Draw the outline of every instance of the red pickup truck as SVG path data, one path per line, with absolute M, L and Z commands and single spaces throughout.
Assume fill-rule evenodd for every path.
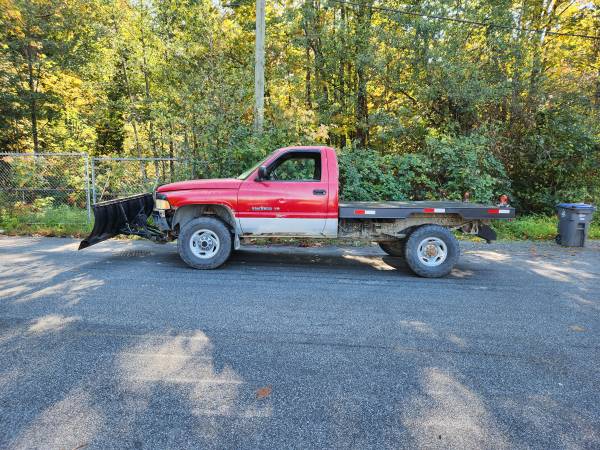
M 328 147 L 307 146 L 281 148 L 236 178 L 182 181 L 161 186 L 153 194 L 144 194 L 94 205 L 95 221 L 93 231 L 80 245 L 81 249 L 120 234 L 138 235 L 159 242 L 177 240 L 180 257 L 190 266 L 199 269 L 214 269 L 225 263 L 233 250 L 240 248 L 240 238 L 257 237 L 347 238 L 374 241 L 389 255 L 405 258 L 408 265 L 418 276 L 441 277 L 451 272 L 459 257 L 459 246 L 453 230 L 478 236 L 489 242 L 497 237 L 489 225 L 490 219 L 507 219 L 515 217 L 515 210 L 508 206 L 491 206 L 459 202 L 339 202 L 338 167 L 335 150 Z

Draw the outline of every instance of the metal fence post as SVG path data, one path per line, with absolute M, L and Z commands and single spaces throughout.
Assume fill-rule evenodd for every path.
M 85 157 L 85 168 L 86 190 L 86 205 L 87 209 L 88 223 L 91 223 L 91 206 L 90 193 L 89 160 L 89 156 L 86 152 Z
M 92 158 L 91 161 L 91 173 L 92 191 L 93 201 L 94 205 L 97 201 L 96 196 L 96 190 L 95 171 L 95 159 L 97 158 Z

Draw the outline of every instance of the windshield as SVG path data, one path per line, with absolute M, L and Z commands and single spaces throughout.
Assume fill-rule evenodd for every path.
M 268 157 L 260 161 L 237 177 L 237 179 L 241 180 L 245 180 L 248 176 L 262 164 Z

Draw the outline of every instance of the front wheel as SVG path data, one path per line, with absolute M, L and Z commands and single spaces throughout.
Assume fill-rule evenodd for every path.
M 410 236 L 406 243 L 405 256 L 408 265 L 414 273 L 422 277 L 433 278 L 442 277 L 449 274 L 459 259 L 460 251 L 458 242 L 454 235 L 446 228 L 436 225 L 424 225 L 415 230 Z
M 181 258 L 185 263 L 194 268 L 199 269 L 213 269 L 218 267 L 225 263 L 231 254 L 232 246 L 232 242 L 231 233 L 223 222 L 217 218 L 209 217 L 199 217 L 188 222 L 181 231 L 178 237 L 178 251 Z

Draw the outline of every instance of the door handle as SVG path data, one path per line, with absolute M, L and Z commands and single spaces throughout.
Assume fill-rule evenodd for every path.
M 314 190 L 313 191 L 313 195 L 324 195 L 326 194 L 326 190 L 322 189 L 316 189 Z

